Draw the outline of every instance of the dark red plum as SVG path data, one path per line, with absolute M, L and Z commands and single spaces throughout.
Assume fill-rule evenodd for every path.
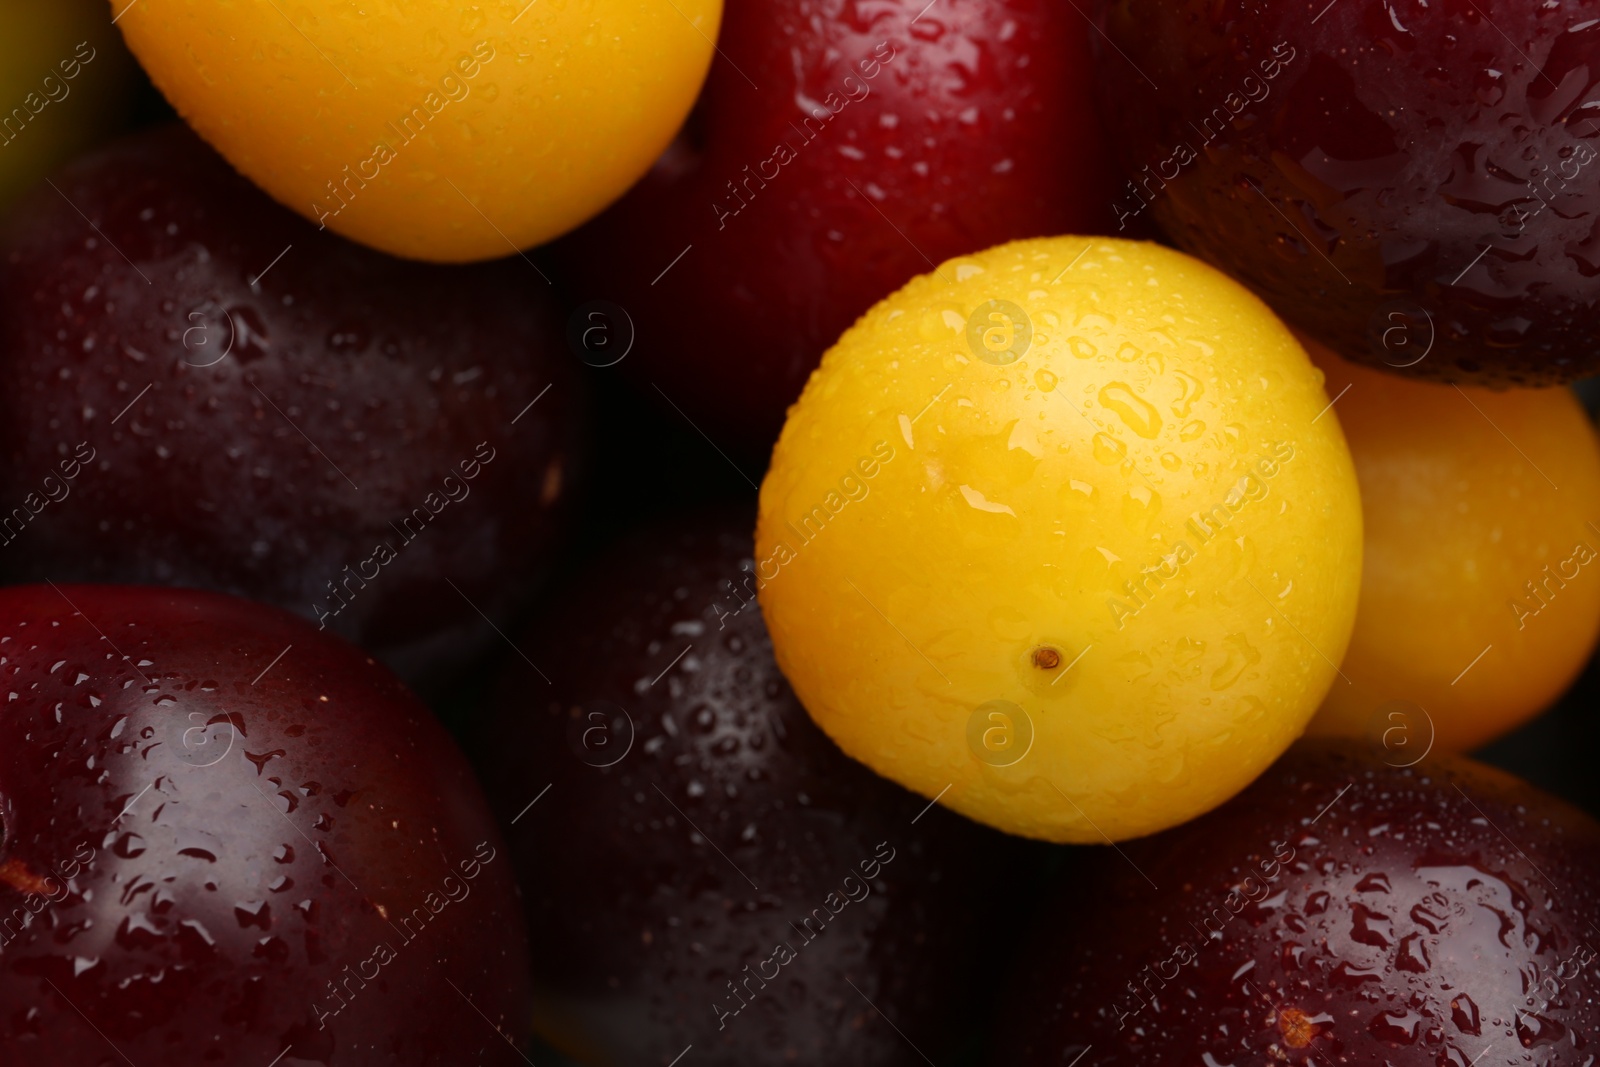
M 0 589 L 0 824 L 0 1063 L 70 1066 L 117 1064 L 399 1067 L 520 1064 L 528 998 L 526 939 L 509 857 L 466 761 L 419 701 L 368 655 L 280 610 L 213 593 L 144 587 L 48 585 Z
M 546 285 L 521 258 L 469 269 L 402 262 L 321 232 L 258 192 L 184 127 L 169 127 L 128 138 L 66 169 L 22 204 L 0 241 L 0 490 L 0 572 L 9 580 L 133 581 L 217 589 L 281 605 L 362 644 L 412 680 L 437 679 L 498 638 L 479 610 L 504 624 L 552 562 L 582 459 L 583 401 Z
M 1600 0 L 1337 0 L 1100 0 L 1096 66 L 1102 110 L 1129 176 L 1116 208 L 1121 219 L 1154 218 L 1178 246 L 1211 261 L 1261 294 L 1283 317 L 1348 358 L 1426 378 L 1492 385 L 1549 385 L 1600 372 L 1600 91 Z
M 1009 998 L 997 1063 L 1017 1067 L 1074 1062 L 1110 1067 L 1271 1064 L 1394 1067 L 1577 1067 L 1592 1062 L 1599 1025 L 1600 827 L 1588 816 L 1508 775 L 1464 758 L 1430 758 L 1410 767 L 1393 767 L 1360 743 L 1301 743 L 1234 801 L 1188 825 L 1099 854 L 1042 909 L 1056 925 L 1036 942 Z
M 632 193 L 556 249 L 577 299 L 611 301 L 626 313 L 596 320 L 592 341 L 632 331 L 634 348 L 617 366 L 669 412 L 663 395 L 723 448 L 766 456 L 785 415 L 822 353 L 873 303 L 947 259 L 1017 238 L 1069 232 L 1108 233 L 1116 170 L 1092 106 L 1087 16 L 1056 0 L 982 0 L 930 4 L 922 0 L 745 0 L 727 5 L 717 59 L 685 132 Z
M 480 761 L 494 804 L 505 822 L 529 909 L 540 1035 L 585 1063 L 666 1066 L 692 1044 L 685 1062 L 722 1067 L 797 1064 L 906 1065 L 948 1061 L 987 1004 L 998 939 L 983 916 L 1012 930 L 1022 905 L 1020 891 L 996 891 L 1019 858 L 1012 842 L 901 789 L 846 758 L 810 720 L 780 675 L 746 576 L 750 573 L 752 514 L 742 511 L 681 518 L 622 542 L 599 557 L 545 610 L 504 682 Z

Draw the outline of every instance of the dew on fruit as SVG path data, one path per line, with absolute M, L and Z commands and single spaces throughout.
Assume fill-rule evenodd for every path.
M 1242 632 L 1226 635 L 1223 641 L 1226 657 L 1223 664 L 1213 672 L 1209 684 L 1212 691 L 1223 691 L 1235 685 L 1247 670 L 1261 662 L 1261 654 Z
M 1127 446 L 1122 442 L 1104 431 L 1096 433 L 1093 439 L 1093 452 L 1096 459 L 1100 462 L 1107 465 L 1115 465 L 1121 463 L 1127 454 Z
M 1372 872 L 1362 878 L 1355 887 L 1355 891 L 1359 893 L 1381 893 L 1386 894 L 1391 892 L 1392 886 L 1388 875 L 1382 872 Z
M 1140 436 L 1150 440 L 1156 437 L 1162 425 L 1162 420 L 1154 406 L 1139 396 L 1132 386 L 1122 382 L 1111 382 L 1099 391 L 1100 403 L 1117 414 L 1128 428 Z
M 115 854 L 126 859 L 134 858 L 142 854 L 146 849 L 144 839 L 138 834 L 131 832 L 123 832 L 115 838 L 111 847 Z
M 1145 652 L 1128 652 L 1120 656 L 1115 661 L 1125 680 L 1129 682 L 1134 682 L 1151 674 L 1155 666 L 1150 658 Z
M 1450 1002 L 1451 1017 L 1456 1027 L 1461 1033 L 1473 1036 L 1481 1036 L 1481 1025 L 1478 1007 L 1469 995 L 1461 993 L 1454 996 Z
M 236 920 L 241 928 L 247 928 L 254 926 L 264 930 L 270 929 L 271 923 L 270 906 L 266 900 L 236 902 L 234 906 L 234 912 Z
M 1444 929 L 1447 922 L 1447 915 L 1443 913 L 1445 910 L 1442 903 L 1438 911 L 1429 908 L 1424 902 L 1414 905 L 1409 914 L 1412 920 L 1432 934 L 1438 934 Z
M 1415 1011 L 1407 1009 L 1390 1009 L 1378 1013 L 1371 1021 L 1369 1029 L 1373 1036 L 1380 1040 L 1402 1045 L 1410 1045 L 1416 1042 L 1426 1017 Z

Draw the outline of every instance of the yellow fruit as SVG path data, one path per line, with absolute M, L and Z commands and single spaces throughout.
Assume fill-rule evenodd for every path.
M 468 4 L 282 0 L 111 0 L 128 43 L 160 89 L 189 123 L 246 175 L 281 202 L 347 237 L 399 255 L 433 261 L 467 261 L 499 257 L 559 236 L 599 212 L 643 174 L 681 126 L 708 69 L 721 14 L 721 0 L 505 0 Z
M 1206 264 L 1150 243 L 1065 237 L 1017 242 L 945 263 L 872 308 L 826 355 L 788 418 L 761 493 L 756 565 L 759 596 L 781 666 L 810 714 L 850 755 L 920 793 L 1001 830 L 1062 842 L 1092 842 L 1147 834 L 1197 816 L 1234 795 L 1298 737 L 1333 679 L 1353 624 L 1360 571 L 1362 513 L 1350 457 L 1316 371 L 1291 333 L 1250 293 Z
M 1391 763 L 1419 760 L 1431 740 L 1435 751 L 1464 751 L 1485 743 L 1525 721 L 1554 701 L 1584 667 L 1600 632 L 1600 532 L 1589 520 L 1600 513 L 1600 442 L 1577 399 L 1566 389 L 1498 391 L 1433 384 L 1357 367 L 1308 342 L 1332 395 L 1349 387 L 1337 404 L 1354 458 L 1366 517 L 1364 575 L 1355 631 L 1342 669 L 1352 684 L 1336 683 L 1308 729 L 1315 734 L 1367 737 L 1382 744 Z
M 96 141 L 126 118 L 137 69 L 105 14 L 104 4 L 98 0 L 0 0 L 0 208 L 45 177 L 50 171 Z

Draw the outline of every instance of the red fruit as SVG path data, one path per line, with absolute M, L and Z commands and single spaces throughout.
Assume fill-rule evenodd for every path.
M 444 674 L 499 638 L 478 610 L 504 623 L 548 566 L 564 525 L 583 423 L 577 382 L 542 280 L 520 259 L 474 269 L 427 266 L 396 260 L 318 231 L 253 188 L 185 128 L 171 127 L 129 138 L 68 168 L 24 203 L 0 243 L 0 367 L 9 386 L 0 396 L 0 566 L 9 580 L 139 581 L 220 589 L 284 606 L 368 647 L 412 679 Z
M 1025 236 L 1109 230 L 1114 170 L 1090 102 L 1088 22 L 1069 5 L 1048 0 L 974 0 L 928 4 L 923 0 L 745 0 L 727 8 L 717 61 L 685 133 L 632 193 L 557 249 L 581 296 L 612 300 L 626 310 L 639 342 L 619 366 L 656 398 L 663 394 L 720 444 L 765 452 L 821 353 L 871 304 L 947 258 Z
M 1600 0 L 1554 0 L 1540 4 L 1480 0 L 1101 0 L 1098 17 L 1110 41 L 1097 51 L 1100 96 L 1131 180 L 1119 198 L 1119 214 L 1152 216 L 1180 247 L 1205 257 L 1251 286 L 1288 319 L 1344 356 L 1423 377 L 1489 384 L 1551 384 L 1600 370 L 1600 131 Z
M 401 1065 L 516 1064 L 527 995 L 525 937 L 510 865 L 469 768 L 444 731 L 391 674 L 354 648 L 282 612 L 217 594 L 149 588 L 63 585 L 0 589 L 0 688 L 10 692 L 0 718 L 0 1060 L 8 1064 L 252 1064 Z
M 1033 946 L 1033 962 L 1018 975 L 997 1061 L 1015 1067 L 1067 1064 L 1092 1046 L 1089 1062 L 1105 1067 L 1171 1067 L 1210 1064 L 1388 1065 L 1392 1067 L 1514 1067 L 1587 1063 L 1599 1026 L 1600 825 L 1576 810 L 1503 773 L 1462 758 L 1432 759 L 1409 767 L 1391 766 L 1356 744 L 1299 745 L 1239 797 L 1194 823 L 1093 856 L 1046 909 L 1063 920 Z
M 1013 843 L 895 786 L 847 758 L 809 719 L 779 672 L 749 584 L 751 515 L 701 514 L 640 533 L 599 557 L 549 608 L 503 683 L 480 763 L 516 856 L 534 939 L 537 1028 L 546 1039 L 587 1063 L 665 1065 L 693 1044 L 685 1063 L 724 1067 L 799 1064 L 904 1065 L 949 1061 L 984 1008 L 997 940 L 984 919 L 1013 923 L 1026 904 L 1016 892 L 996 894 L 997 875 L 1016 855 Z

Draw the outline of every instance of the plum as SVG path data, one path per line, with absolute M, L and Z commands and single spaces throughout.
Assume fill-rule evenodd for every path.
M 873 303 L 944 260 L 1016 238 L 1067 232 L 1109 232 L 1116 172 L 1110 148 L 1094 114 L 1085 16 L 1054 0 L 979 0 L 933 5 L 923 0 L 746 0 L 728 5 L 712 73 L 683 134 L 632 193 L 555 249 L 567 283 L 580 298 L 615 301 L 638 337 L 632 353 L 617 366 L 667 411 L 673 406 L 727 450 L 764 457 L 802 385 L 828 346 Z
M 501 838 L 467 763 L 437 722 L 391 673 L 359 650 L 277 609 L 210 592 L 129 586 L 38 585 L 0 589 L 0 836 L 0 1062 L 84 1067 L 105 1064 L 403 1065 L 520 1064 L 529 991 L 521 905 Z
M 1600 351 L 1593 343 L 1600 303 L 1600 0 L 1553 0 L 1539 4 L 1453 0 L 1099 0 L 1096 70 L 1102 112 L 1129 177 L 1115 207 L 1122 222 L 1152 217 L 1180 247 L 1208 259 L 1255 289 L 1286 319 L 1348 358 L 1412 375 L 1464 383 L 1546 385 L 1600 372 Z
M 364 645 L 413 681 L 440 680 L 499 638 L 488 619 L 505 623 L 549 566 L 566 524 L 585 443 L 583 393 L 545 282 L 521 259 L 468 269 L 403 262 L 320 232 L 249 185 L 185 127 L 172 126 L 134 135 L 70 166 L 23 203 L 0 240 L 0 364 L 8 384 L 0 402 L 0 574 L 10 580 L 132 581 L 217 589 L 284 606 Z
M 1012 920 L 1024 894 L 994 891 L 1033 860 L 1010 841 L 873 775 L 846 757 L 808 718 L 777 669 L 750 584 L 751 512 L 710 509 L 647 527 L 599 556 L 545 609 L 506 676 L 481 741 L 480 764 L 521 873 L 532 933 L 539 1033 L 563 1051 L 591 1063 L 669 1064 L 692 1044 L 689 1063 L 746 1067 L 792 1063 L 922 1064 L 920 1052 L 942 1063 L 981 1015 L 994 940 L 975 918 L 990 911 Z
M 1098 856 L 1044 905 L 1059 921 L 1035 943 L 1006 1007 L 999 1062 L 1015 1067 L 1076 1062 L 1095 1065 L 1368 1064 L 1396 1067 L 1497 1067 L 1589 1064 L 1600 1016 L 1600 972 L 1594 946 L 1600 943 L 1600 824 L 1521 781 L 1465 758 L 1436 756 L 1402 768 L 1360 742 L 1303 742 L 1237 798 L 1199 820 Z

